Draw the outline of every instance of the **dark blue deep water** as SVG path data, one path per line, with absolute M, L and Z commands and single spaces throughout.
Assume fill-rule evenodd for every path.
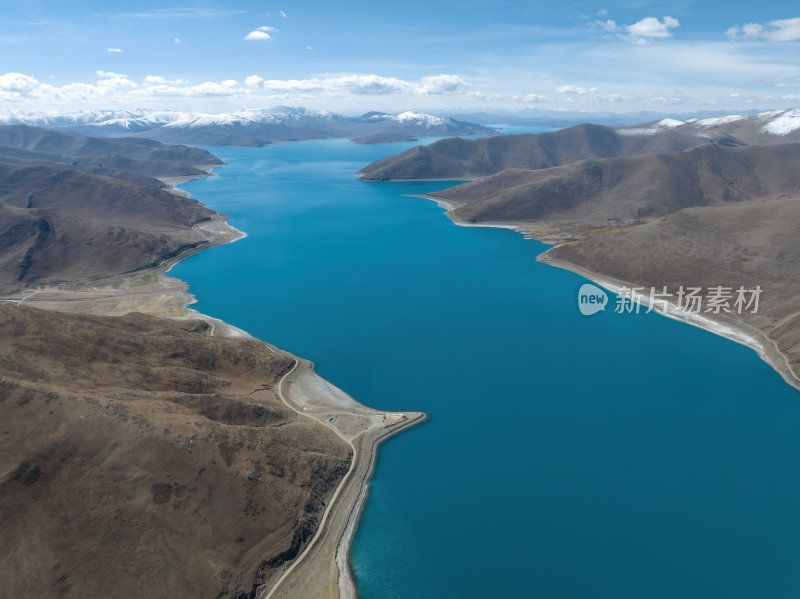
M 361 146 L 344 141 L 314 141 L 259 148 L 210 148 L 229 163 L 214 177 L 184 185 L 195 197 L 227 215 L 247 239 L 199 253 L 176 266 L 171 274 L 189 282 L 199 309 L 317 363 L 318 372 L 365 404 L 388 410 L 426 410 L 432 420 L 383 444 L 351 559 L 363 599 L 406 598 L 674 599 L 679 598 L 800 598 L 800 396 L 748 348 L 656 315 L 624 316 L 607 311 L 588 318 L 578 314 L 575 297 L 583 278 L 534 261 L 545 246 L 507 230 L 454 227 L 434 202 L 403 196 L 444 187 L 442 183 L 364 183 L 353 178 L 360 166 L 412 144 Z

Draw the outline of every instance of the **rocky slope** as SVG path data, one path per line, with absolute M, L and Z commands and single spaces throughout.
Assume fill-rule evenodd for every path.
M 203 207 L 196 201 L 148 185 L 89 174 L 75 169 L 46 166 L 20 166 L 0 162 L 0 291 L 7 292 L 37 284 L 52 284 L 97 279 L 147 267 L 208 243 L 206 237 L 191 227 L 215 217 L 214 212 Z
M 542 221 L 628 221 L 665 215 L 688 207 L 720 205 L 781 198 L 787 195 L 800 195 L 800 143 L 731 148 L 708 144 L 680 152 L 647 155 L 630 158 L 590 159 L 564 166 L 538 170 L 510 169 L 435 193 L 430 196 L 453 204 L 455 217 L 471 222 Z
M 219 159 L 202 149 L 178 145 L 161 144 L 151 140 L 127 137 L 121 138 L 103 138 L 75 135 L 24 125 L 0 126 L 0 161 L 19 164 L 28 164 L 66 167 L 91 173 L 163 187 L 157 177 L 197 177 L 206 173 L 197 166 L 209 166 L 223 164 Z
M 206 322 L 165 320 L 134 314 L 118 318 L 75 315 L 0 304 L 0 541 L 0 569 L 5 597 L 250 597 L 256 585 L 270 579 L 308 542 L 333 491 L 350 465 L 351 448 L 330 429 L 287 408 L 276 395 L 277 382 L 292 367 L 293 359 L 255 340 L 212 337 Z

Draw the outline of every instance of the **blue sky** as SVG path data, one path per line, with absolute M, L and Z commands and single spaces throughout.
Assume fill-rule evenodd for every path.
M 19 0 L 5 3 L 0 29 L 0 108 L 17 110 L 155 107 L 164 109 L 217 111 L 287 104 L 343 111 L 426 109 L 431 110 L 553 110 L 690 112 L 700 110 L 739 110 L 800 105 L 800 9 L 786 2 L 773 3 L 705 1 L 496 1 L 312 2 L 198 2 L 183 3 Z

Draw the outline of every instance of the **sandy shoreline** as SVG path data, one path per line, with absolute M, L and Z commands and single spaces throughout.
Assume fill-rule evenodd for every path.
M 664 316 L 702 329 L 753 349 L 757 355 L 779 373 L 786 383 L 800 390 L 800 378 L 789 365 L 788 359 L 779 349 L 776 343 L 760 331 L 740 321 L 729 318 L 712 319 L 705 315 L 689 313 L 679 309 L 674 303 L 669 303 L 666 311 L 654 310 Z M 549 249 L 537 257 L 537 261 L 575 273 L 616 294 L 624 288 L 629 289 L 636 287 L 636 283 L 622 281 L 583 268 L 568 262 L 552 258 Z M 452 203 L 433 196 L 423 194 L 409 196 L 424 198 L 435 202 L 446 211 L 446 216 L 457 226 L 501 228 L 513 230 L 528 238 L 534 238 L 529 227 L 513 223 L 470 223 L 457 218 L 452 211 L 456 206 Z M 650 307 L 649 296 L 637 294 L 635 300 L 646 308 Z M 557 243 L 551 238 L 544 242 Z

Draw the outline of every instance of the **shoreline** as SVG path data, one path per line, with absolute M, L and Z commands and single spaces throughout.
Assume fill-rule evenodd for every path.
M 800 391 L 800 376 L 791 369 L 787 357 L 779 349 L 776 342 L 760 331 L 740 321 L 733 319 L 717 320 L 702 315 L 684 312 L 677 307 L 673 302 L 669 302 L 667 311 L 653 310 L 663 316 L 701 329 L 754 350 L 760 358 L 779 374 L 786 383 Z M 574 273 L 617 295 L 622 288 L 633 289 L 636 284 L 597 273 L 565 261 L 550 257 L 549 253 L 552 247 L 537 256 L 536 261 Z M 408 197 L 417 197 L 433 201 L 442 208 L 446 210 L 445 214 L 455 225 L 465 227 L 483 227 L 509 229 L 521 234 L 527 239 L 531 238 L 536 239 L 529 228 L 518 224 L 501 222 L 493 223 L 471 223 L 460 219 L 453 214 L 455 204 L 437 197 L 423 194 L 412 195 Z M 649 296 L 635 294 L 634 301 L 649 308 Z M 559 242 L 554 242 L 552 246 L 557 247 Z
M 357 593 L 350 562 L 350 550 L 366 499 L 377 459 L 378 446 L 384 441 L 405 430 L 428 420 L 427 414 L 420 412 L 383 412 L 363 405 L 315 373 L 313 362 L 287 352 L 259 339 L 274 352 L 279 352 L 292 357 L 295 363 L 291 370 L 282 378 L 278 386 L 278 394 L 287 406 L 300 415 L 311 418 L 331 429 L 351 446 L 353 453 L 351 466 L 334 491 L 316 532 L 300 555 L 291 562 L 280 577 L 268 587 L 258 591 L 258 597 L 265 599 L 282 596 L 297 597 L 293 588 L 300 582 L 305 589 L 302 597 L 328 599 L 356 599 Z M 163 278 L 179 261 L 202 250 L 244 239 L 248 234 L 229 225 L 227 216 L 222 216 L 214 221 L 222 223 L 221 231 L 209 231 L 222 235 L 210 243 L 159 265 L 157 277 Z M 297 406 L 290 393 L 284 394 L 284 383 L 291 384 L 304 374 L 312 378 L 317 390 L 320 386 L 330 392 L 316 395 L 321 398 L 310 413 L 302 398 Z M 188 299 L 182 308 L 189 314 L 177 318 L 198 318 L 212 324 L 212 334 L 219 326 L 224 336 L 253 336 L 219 319 L 211 317 L 189 307 L 199 300 L 188 291 L 188 284 L 176 278 L 185 288 L 182 294 Z M 341 402 L 341 396 L 346 397 L 346 412 L 333 412 L 334 418 L 341 416 L 371 417 L 372 424 L 349 439 L 349 425 L 337 426 L 331 423 L 331 409 Z M 304 572 L 316 556 L 316 561 L 326 560 L 329 567 L 310 574 L 335 570 L 335 594 L 329 593 L 330 585 Z M 190 193 L 177 188 L 181 183 L 215 175 L 211 170 L 222 165 L 205 168 L 206 175 L 165 178 L 160 179 L 172 193 L 190 197 Z M 331 538 L 324 536 L 328 530 L 344 528 Z M 356 498 L 346 502 L 350 489 L 358 490 Z M 327 558 L 332 542 L 334 555 L 332 560 Z
M 295 363 L 291 371 L 286 374 L 279 385 L 279 395 L 288 407 L 329 427 L 352 448 L 353 455 L 350 467 L 332 496 L 315 535 L 303 551 L 268 588 L 264 586 L 257 596 L 260 599 L 356 599 L 357 591 L 350 566 L 349 553 L 377 459 L 377 449 L 382 442 L 407 429 L 426 421 L 427 415 L 421 412 L 383 412 L 365 406 L 315 373 L 313 362 L 294 356 Z
M 285 596 L 296 597 L 294 589 L 300 583 L 304 588 L 302 597 L 326 599 L 356 599 L 357 593 L 350 562 L 350 550 L 366 499 L 377 459 L 378 446 L 384 441 L 405 430 L 428 420 L 427 414 L 420 412 L 384 412 L 366 407 L 315 373 L 313 362 L 280 349 L 265 341 L 258 339 L 272 350 L 292 357 L 295 363 L 291 370 L 282 378 L 278 386 L 278 394 L 287 406 L 300 415 L 311 418 L 331 429 L 351 446 L 353 453 L 351 466 L 334 491 L 316 532 L 300 555 L 289 563 L 282 575 L 268 587 L 263 585 L 257 596 L 263 599 Z M 156 268 L 166 267 L 157 275 L 163 279 L 176 263 L 201 250 L 245 239 L 247 234 L 230 225 L 226 215 L 216 221 L 223 223 L 223 238 L 168 261 Z M 311 413 L 303 398 L 297 406 L 291 392 L 284 393 L 284 383 L 290 385 L 303 375 L 312 378 L 316 390 L 321 386 L 330 393 L 315 394 L 319 399 Z M 341 399 L 338 394 L 347 398 L 347 412 L 333 412 L 334 416 L 367 417 L 380 420 L 349 439 L 347 425 L 338 427 L 331 423 L 331 408 L 336 408 Z M 219 319 L 211 317 L 189 307 L 199 300 L 188 291 L 188 285 L 179 279 L 174 279 L 186 287 L 183 293 L 188 300 L 183 307 L 189 314 L 180 318 L 199 318 L 223 329 L 223 336 L 253 336 Z M 183 182 L 214 175 L 209 167 L 206 175 L 168 178 L 161 179 L 173 193 L 190 197 L 190 193 L 176 187 Z M 324 579 L 331 566 L 335 571 L 335 593 L 331 594 L 329 582 L 317 581 L 316 574 Z M 315 560 L 327 561 L 329 568 L 319 569 L 314 565 L 307 566 Z M 351 488 L 358 491 L 356 498 L 346 502 Z M 332 560 L 327 557 L 332 545 L 334 554 Z M 333 538 L 325 533 L 334 529 Z M 315 570 L 310 573 L 303 572 L 308 569 Z M 388 416 L 390 423 L 385 425 Z
M 355 599 L 357 592 L 350 567 L 349 552 L 377 458 L 377 449 L 381 442 L 428 419 L 423 412 L 384 412 L 361 404 L 314 372 L 313 363 L 280 349 L 266 341 L 255 338 L 271 350 L 292 357 L 296 365 L 280 381 L 281 398 L 290 409 L 331 429 L 351 446 L 353 453 L 351 467 L 333 491 L 319 526 L 301 554 L 272 574 L 258 589 L 258 597 L 280 597 L 312 599 Z M 194 225 L 190 231 L 200 234 L 204 242 L 152 267 L 76 284 L 64 283 L 24 290 L 0 298 L 0 302 L 24 304 L 54 311 L 114 316 L 137 312 L 178 320 L 202 320 L 211 326 L 209 336 L 255 339 L 248 333 L 222 320 L 202 313 L 190 307 L 198 301 L 185 281 L 167 275 L 175 265 L 198 252 L 244 239 L 248 235 L 229 224 L 227 215 L 218 213 L 209 220 Z M 185 197 L 192 197 L 190 193 L 175 187 L 185 182 L 215 175 L 209 170 L 222 164 L 196 168 L 208 168 L 204 174 L 159 178 L 169 192 Z
M 668 302 L 666 311 L 654 309 L 653 311 L 663 316 L 701 329 L 754 350 L 762 360 L 780 375 L 787 384 L 800 390 L 800 377 L 790 368 L 787 357 L 778 348 L 776 343 L 760 331 L 742 322 L 733 319 L 722 321 L 713 319 L 700 314 L 689 313 L 679 309 L 673 302 Z M 622 288 L 632 289 L 637 284 L 615 279 L 602 274 L 593 272 L 568 262 L 550 257 L 548 250 L 536 257 L 537 261 L 572 272 L 589 280 L 617 295 Z M 634 294 L 633 301 L 645 307 L 650 308 L 649 296 L 642 294 Z

